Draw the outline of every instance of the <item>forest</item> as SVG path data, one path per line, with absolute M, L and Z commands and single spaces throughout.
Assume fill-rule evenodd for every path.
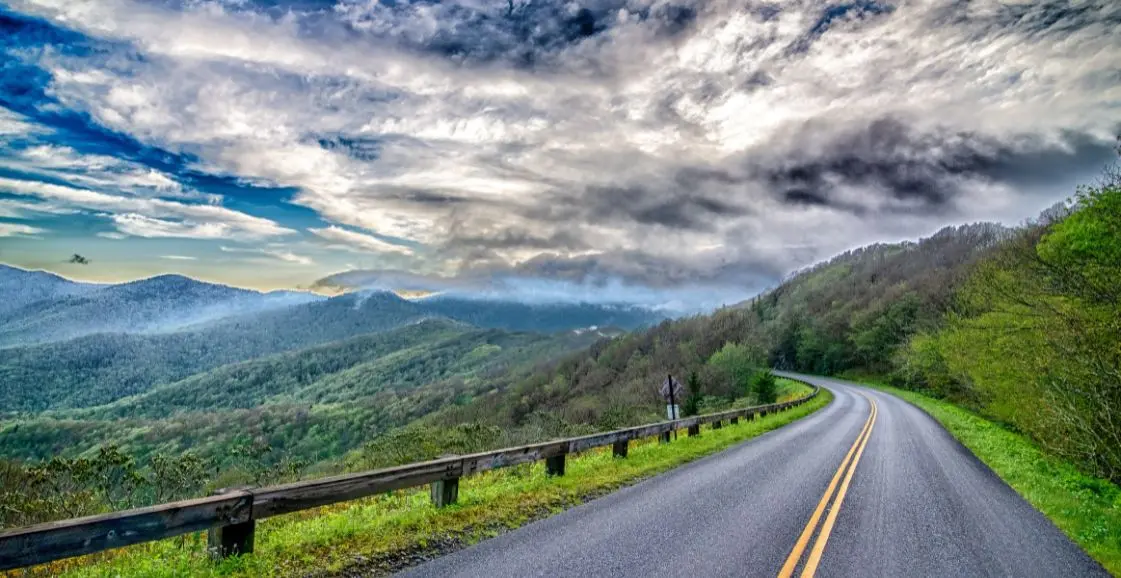
M 1089 473 L 1121 483 L 1121 172 L 1109 168 L 1095 184 L 1080 188 L 1069 200 L 1014 228 L 988 223 L 948 227 L 920 241 L 866 246 L 793 274 L 777 286 L 745 302 L 704 315 L 672 320 L 630 333 L 548 335 L 481 329 L 460 322 L 430 321 L 211 368 L 107 400 L 34 402 L 30 407 L 55 409 L 18 414 L 0 427 L 0 524 L 10 526 L 204 493 L 215 487 L 238 483 L 256 484 L 348 471 L 662 420 L 663 405 L 656 388 L 668 373 L 689 383 L 688 413 L 702 413 L 741 404 L 763 403 L 783 394 L 767 368 L 876 379 L 953 401 L 1026 435 Z

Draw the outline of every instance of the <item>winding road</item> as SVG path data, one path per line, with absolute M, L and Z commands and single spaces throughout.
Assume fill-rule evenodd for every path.
M 404 572 L 403 577 L 457 576 L 495 578 L 537 576 L 633 577 L 811 576 L 954 577 L 991 576 L 1059 578 L 1109 576 L 1105 571 L 925 413 L 891 395 L 834 379 L 795 376 L 830 389 L 836 398 L 827 407 L 790 425 L 575 508 Z

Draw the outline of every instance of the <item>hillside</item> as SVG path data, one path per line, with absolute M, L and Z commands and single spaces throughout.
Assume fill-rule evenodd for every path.
M 389 294 L 379 294 L 360 299 L 348 296 L 214 322 L 183 331 L 154 335 L 124 334 L 98 334 L 67 341 L 27 347 L 0 349 L 0 406 L 10 411 L 39 411 L 55 408 L 71 408 L 98 405 L 145 391 L 159 384 L 176 380 L 223 365 L 396 327 L 425 318 L 427 314 L 412 304 Z
M 426 319 L 443 318 L 467 322 L 480 327 L 522 331 L 553 332 L 593 326 L 613 325 L 632 328 L 659 318 L 644 309 L 572 304 L 530 306 L 518 303 L 459 299 L 408 301 L 386 291 L 345 295 L 227 317 L 157 334 L 99 333 L 70 340 L 31 346 L 0 349 L 0 405 L 4 410 L 28 412 L 99 405 L 223 365 L 391 329 Z M 201 296 L 228 289 L 187 280 L 195 302 L 215 302 Z M 152 283 L 136 286 L 114 286 L 104 290 L 131 295 L 151 295 Z M 181 280 L 164 280 L 177 286 Z M 52 309 L 49 303 L 41 302 L 44 309 Z M 224 308 L 235 301 L 225 300 Z M 155 304 L 146 311 L 156 311 Z
M 223 367 L 176 382 L 164 384 L 145 393 L 102 406 L 79 410 L 50 412 L 39 417 L 10 421 L 0 427 L 0 456 L 38 461 L 58 454 L 71 456 L 112 442 L 144 459 L 156 451 L 174 455 L 190 450 L 230 466 L 234 448 L 261 442 L 270 447 L 268 459 L 315 461 L 337 457 L 388 430 L 447 406 L 467 403 L 502 386 L 504 382 L 531 370 L 535 364 L 592 343 L 597 337 L 569 332 L 553 336 L 477 328 L 442 320 L 428 320 L 389 331 Z
M 669 321 L 573 355 L 519 382 L 509 392 L 433 416 L 432 421 L 445 425 L 474 421 L 515 428 L 544 414 L 565 423 L 611 427 L 660 413 L 661 402 L 655 390 L 667 372 L 681 378 L 697 371 L 704 395 L 719 401 L 743 394 L 755 368 L 772 366 L 818 373 L 842 372 L 847 370 L 882 371 L 889 368 L 892 357 L 915 332 L 939 326 L 954 301 L 954 292 L 969 276 L 975 265 L 1011 234 L 999 225 L 983 223 L 947 228 L 916 242 L 874 245 L 841 254 L 831 260 L 792 275 L 779 286 L 750 301 L 708 315 Z

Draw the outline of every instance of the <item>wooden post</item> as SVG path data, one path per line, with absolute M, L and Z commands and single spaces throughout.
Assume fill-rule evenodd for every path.
M 565 455 L 562 454 L 557 456 L 546 458 L 546 474 L 549 476 L 563 476 L 565 472 Z
M 244 523 L 213 527 L 208 530 L 208 550 L 213 558 L 220 559 L 231 556 L 253 553 L 254 543 L 255 521 L 251 520 Z
M 613 457 L 620 458 L 626 458 L 628 453 L 629 440 L 622 440 L 620 441 L 614 442 L 612 447 Z
M 440 508 L 457 503 L 458 493 L 459 478 L 450 478 L 452 479 L 434 481 L 430 485 L 431 499 L 436 508 Z
M 671 440 L 671 432 L 667 431 L 668 432 L 663 432 L 659 437 L 661 443 L 669 443 Z
M 712 423 L 712 429 L 714 430 L 719 429 L 723 426 L 722 425 L 721 421 L 716 421 Z
M 687 431 L 689 436 L 689 437 L 700 436 L 700 425 L 694 425 L 689 427 Z
M 736 417 L 732 417 L 730 420 L 730 425 L 737 425 L 739 422 L 739 418 L 738 416 Z
M 207 536 L 208 544 L 207 549 L 211 556 L 216 560 L 232 556 L 252 553 L 254 548 L 255 520 L 251 519 L 242 523 L 214 526 L 208 529 Z M 212 495 L 221 495 L 231 492 L 249 490 L 248 486 L 237 488 L 225 488 L 214 491 Z M 249 495 L 250 507 L 252 509 L 252 496 Z

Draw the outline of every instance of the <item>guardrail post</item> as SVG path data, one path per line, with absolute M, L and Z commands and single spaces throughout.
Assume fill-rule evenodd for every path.
M 659 439 L 661 443 L 669 443 L 671 440 L 671 432 L 667 431 L 660 434 Z
M 231 556 L 252 553 L 254 548 L 255 520 L 251 517 L 247 522 L 216 526 L 210 527 L 207 533 L 208 539 L 208 550 L 212 558 L 217 560 Z M 216 490 L 212 495 L 220 495 L 237 491 L 248 491 L 249 488 L 231 488 Z M 248 498 L 252 509 L 253 497 L 251 493 Z
M 699 424 L 697 425 L 693 425 L 688 427 L 687 432 L 689 437 L 700 436 L 700 428 Z
M 713 430 L 720 429 L 722 426 L 722 422 L 718 420 L 712 423 L 712 428 Z
M 732 417 L 730 420 L 730 425 L 737 425 L 739 422 L 739 418 L 738 416 L 736 417 Z
M 546 474 L 549 476 L 563 476 L 565 472 L 565 454 L 546 458 Z
M 430 496 L 433 503 L 438 509 L 456 503 L 458 498 L 458 493 L 459 477 L 462 473 L 462 463 L 448 463 L 446 473 L 447 477 L 430 483 Z M 441 454 L 440 459 L 457 457 L 456 454 Z
M 432 502 L 438 508 L 440 508 L 457 503 L 458 495 L 459 478 L 450 478 L 452 479 L 434 481 L 430 485 L 430 493 Z
M 613 443 L 612 449 L 613 457 L 620 458 L 627 458 L 628 452 L 629 440 L 621 440 Z

